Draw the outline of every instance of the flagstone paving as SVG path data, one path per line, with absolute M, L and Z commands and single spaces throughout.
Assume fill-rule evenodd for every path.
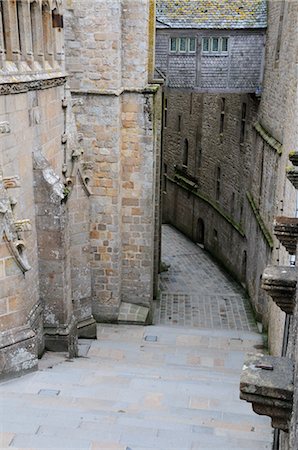
M 240 286 L 218 266 L 207 252 L 192 242 L 175 229 L 168 225 L 164 225 L 162 237 L 162 263 L 169 268 L 160 275 L 160 296 L 156 307 L 154 320 L 155 324 L 175 325 L 201 328 L 230 329 L 249 331 L 257 331 L 256 325 L 249 302 L 242 287 Z
M 272 429 L 268 418 L 254 414 L 251 405 L 239 399 L 239 379 L 244 357 L 247 352 L 259 352 L 263 344 L 262 336 L 256 330 L 241 289 L 213 265 L 212 276 L 205 278 L 210 287 L 210 296 L 217 295 L 238 296 L 245 306 L 238 307 L 241 323 L 236 320 L 236 310 L 233 305 L 225 310 L 227 317 L 234 317 L 234 321 L 221 322 L 217 329 L 211 311 L 206 311 L 206 317 L 211 317 L 210 326 L 197 324 L 193 313 L 189 322 L 187 311 L 183 308 L 178 323 L 168 317 L 166 323 L 148 326 L 98 324 L 98 340 L 80 340 L 80 358 L 70 360 L 64 353 L 46 353 L 40 362 L 38 371 L 0 384 L 0 448 L 12 449 L 93 450 L 258 450 L 272 449 Z M 182 243 L 178 233 L 175 239 L 176 253 L 172 251 L 174 244 L 164 250 L 163 258 L 171 263 L 174 270 L 182 266 L 177 259 L 188 254 L 181 247 L 188 246 L 194 262 L 189 279 L 197 277 L 197 251 L 211 264 L 207 255 L 187 240 Z M 185 289 L 180 282 L 183 275 L 178 271 L 179 294 L 173 290 L 171 268 L 162 278 L 161 286 L 165 294 L 177 295 L 193 295 L 195 285 L 201 285 L 201 292 L 209 290 L 203 286 L 204 279 L 185 282 Z M 174 255 L 178 265 L 173 264 Z

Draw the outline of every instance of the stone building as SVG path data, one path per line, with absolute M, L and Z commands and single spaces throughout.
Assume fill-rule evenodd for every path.
M 247 288 L 258 320 L 267 328 L 271 315 L 271 300 L 261 288 L 261 276 L 268 262 L 289 261 L 288 255 L 279 245 L 273 234 L 273 218 L 287 209 L 293 210 L 294 189 L 286 179 L 284 170 L 288 159 L 282 149 L 282 139 L 263 118 L 263 98 L 264 74 L 267 16 L 267 5 L 265 1 L 197 2 L 176 2 L 169 0 L 158 0 L 157 5 L 156 70 L 165 80 L 164 96 L 163 133 L 163 220 L 174 225 L 193 240 L 204 246 L 209 251 Z M 272 334 L 279 333 L 279 319 L 274 318 Z M 272 348 L 280 341 L 272 339 Z M 290 202 L 283 201 L 287 197 L 291 198 Z
M 154 250 L 159 248 L 159 94 L 159 86 L 153 84 L 154 4 L 151 0 L 126 1 L 66 0 L 63 5 L 61 0 L 0 0 L 0 263 L 0 372 L 3 377 L 37 368 L 37 358 L 45 349 L 68 350 L 71 356 L 77 353 L 77 336 L 96 337 L 95 320 L 142 322 L 150 319 L 155 273 Z
M 275 166 L 275 190 L 280 206 L 274 215 L 274 232 L 278 240 L 278 245 L 286 251 L 288 255 L 297 255 L 297 214 L 295 198 L 288 182 L 297 190 L 298 116 L 297 112 L 298 104 L 297 55 L 298 43 L 298 1 L 269 1 L 268 23 L 263 91 L 259 111 L 259 122 L 273 137 L 280 150 L 279 164 Z M 275 429 L 275 447 L 284 450 L 295 450 L 298 446 L 298 331 L 297 286 L 297 266 L 290 266 L 286 258 L 272 258 L 262 275 L 262 288 L 269 294 L 273 301 L 270 305 L 269 324 L 269 337 L 272 344 L 272 356 L 258 356 L 254 360 L 250 355 L 245 363 L 240 384 L 241 398 L 250 402 L 257 413 L 272 417 L 272 425 Z M 270 157 L 267 152 L 264 157 L 265 162 Z
M 298 132 L 297 89 L 298 1 L 269 1 L 267 13 L 265 2 L 178 2 L 159 0 L 157 10 L 157 71 L 165 80 L 164 98 L 163 163 L 163 218 L 212 252 L 247 288 L 258 318 L 268 327 L 270 356 L 250 355 L 244 365 L 240 386 L 240 396 L 251 403 L 256 413 L 270 416 L 275 430 L 275 449 L 294 450 L 298 449 L 298 362 L 297 267 L 293 266 L 297 249 L 297 219 L 296 208 Z M 234 68 L 241 68 L 241 78 L 234 74 Z M 242 45 L 238 53 L 234 45 Z

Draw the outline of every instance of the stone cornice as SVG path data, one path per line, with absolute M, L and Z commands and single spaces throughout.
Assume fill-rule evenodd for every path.
M 63 85 L 65 84 L 67 79 L 66 74 L 62 74 L 53 78 L 39 79 L 34 79 L 23 81 L 0 82 L 0 95 L 18 94 L 34 90 L 40 90 L 47 89 Z

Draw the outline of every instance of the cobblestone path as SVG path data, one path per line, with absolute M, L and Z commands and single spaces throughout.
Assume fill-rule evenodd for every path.
M 213 260 L 208 253 L 188 239 L 177 230 L 168 225 L 164 225 L 162 236 L 162 262 L 170 267 L 167 271 L 162 273 L 160 277 L 160 298 L 155 309 L 154 323 L 162 325 L 173 325 L 202 328 L 227 329 L 249 331 L 257 331 L 256 325 L 249 302 L 245 295 L 244 290 L 221 269 Z

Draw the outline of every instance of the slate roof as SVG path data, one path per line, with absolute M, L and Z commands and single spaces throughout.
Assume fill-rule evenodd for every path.
M 156 0 L 156 8 L 157 28 L 185 28 L 208 29 L 232 29 L 255 28 L 266 28 L 267 24 L 267 13 L 266 0 Z

